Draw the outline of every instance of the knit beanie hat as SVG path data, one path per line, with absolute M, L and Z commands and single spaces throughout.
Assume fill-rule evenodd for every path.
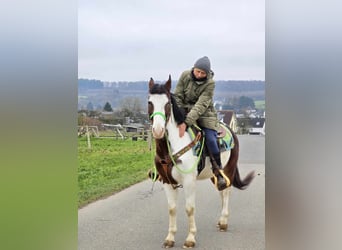
M 195 62 L 194 67 L 205 71 L 206 73 L 206 75 L 207 73 L 208 75 L 211 70 L 211 66 L 209 58 L 207 56 L 203 56 L 205 57 L 200 58 Z

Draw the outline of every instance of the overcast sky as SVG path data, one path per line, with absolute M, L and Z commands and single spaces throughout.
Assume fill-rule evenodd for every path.
M 79 0 L 78 27 L 78 72 L 79 78 L 97 79 L 104 81 L 128 81 L 149 80 L 150 76 L 157 80 L 167 80 L 169 73 L 176 81 L 183 71 L 191 68 L 196 60 L 203 56 L 208 56 L 211 61 L 212 69 L 215 73 L 215 80 L 264 80 L 265 72 L 265 4 L 263 0 L 163 0 Z

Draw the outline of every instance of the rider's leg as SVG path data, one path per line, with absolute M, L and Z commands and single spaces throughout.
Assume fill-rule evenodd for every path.
M 223 190 L 226 186 L 226 182 L 222 175 L 220 174 L 219 169 L 223 169 L 221 161 L 220 153 L 219 148 L 217 142 L 217 131 L 215 130 L 210 129 L 206 128 L 203 128 L 203 129 L 205 133 L 205 137 L 207 146 L 215 161 L 215 163 L 212 162 L 212 169 L 214 174 L 217 178 L 217 185 L 219 190 Z

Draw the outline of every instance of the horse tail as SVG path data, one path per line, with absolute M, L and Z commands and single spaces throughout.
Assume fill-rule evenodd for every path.
M 230 131 L 233 137 L 234 141 L 234 146 L 231 150 L 231 154 L 229 160 L 227 164 L 227 173 L 229 177 L 232 181 L 232 185 L 237 188 L 241 190 L 245 189 L 251 182 L 254 178 L 255 177 L 255 173 L 256 172 L 252 171 L 242 180 L 241 181 L 240 174 L 238 168 L 237 161 L 238 163 L 239 147 L 239 142 L 237 137 L 230 127 L 228 125 L 227 127 Z
M 243 190 L 247 188 L 247 187 L 251 182 L 254 178 L 255 177 L 255 173 L 256 172 L 252 171 L 242 180 L 241 180 L 238 168 L 236 168 L 235 177 L 234 175 L 233 183 L 232 183 L 234 187 L 239 188 L 237 189 Z

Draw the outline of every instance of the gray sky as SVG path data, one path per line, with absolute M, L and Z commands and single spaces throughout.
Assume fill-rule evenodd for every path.
M 216 80 L 264 80 L 265 70 L 265 5 L 264 0 L 255 0 L 251 1 L 243 0 L 158 0 L 79 0 L 78 27 L 78 72 L 79 78 L 98 79 L 104 81 L 128 81 L 149 80 L 150 76 L 157 80 L 167 80 L 169 73 L 175 81 L 183 71 L 191 68 L 196 60 L 204 55 L 209 56 Z

